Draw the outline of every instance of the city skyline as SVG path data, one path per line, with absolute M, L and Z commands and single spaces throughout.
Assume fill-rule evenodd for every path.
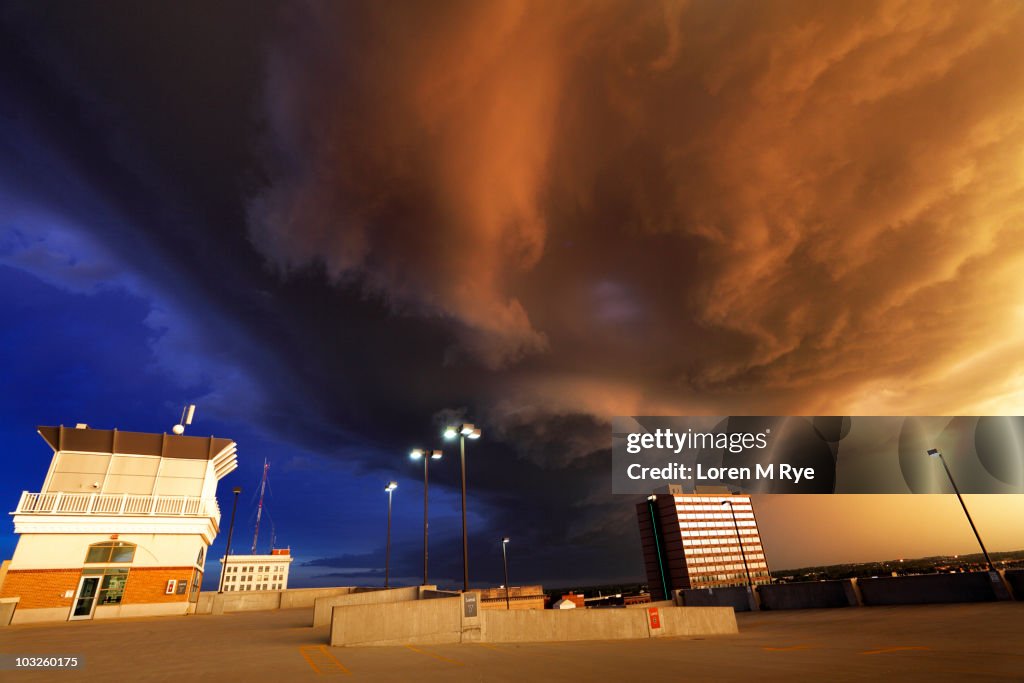
M 1019 275 L 1024 257 L 1019 149 L 1024 145 L 1024 84 L 1013 67 L 1023 61 L 1024 10 L 1018 3 L 820 5 L 800 2 L 564 5 L 528 2 L 286 5 L 224 2 L 142 6 L 9 4 L 0 9 L 0 360 L 5 371 L 0 413 L 7 467 L 0 494 L 10 512 L 22 490 L 38 490 L 51 454 L 35 427 L 83 422 L 100 429 L 169 432 L 185 403 L 199 404 L 191 434 L 236 440 L 240 468 L 221 484 L 222 508 L 232 486 L 243 486 L 234 543 L 244 549 L 263 460 L 271 461 L 270 510 L 279 542 L 294 549 L 293 585 L 384 582 L 385 483 L 395 479 L 392 577 L 413 584 L 422 573 L 422 466 L 407 459 L 411 447 L 446 450 L 431 472 L 430 575 L 439 583 L 462 584 L 457 452 L 440 437 L 450 420 L 478 423 L 485 436 L 467 447 L 470 578 L 475 585 L 502 583 L 501 539 L 507 535 L 513 581 L 566 585 L 642 579 L 633 497 L 611 495 L 610 418 L 616 415 L 1021 414 L 1024 403 Z M 976 543 L 952 497 L 754 497 L 769 568 L 972 551 Z M 1024 496 L 966 497 L 990 550 L 1020 550 Z M 0 555 L 10 557 L 16 540 L 9 527 L 0 534 Z M 208 567 L 224 552 L 224 531 L 209 552 Z

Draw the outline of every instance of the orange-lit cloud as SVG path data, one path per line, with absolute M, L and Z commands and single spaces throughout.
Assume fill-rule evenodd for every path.
M 457 324 L 462 348 L 492 369 L 538 363 L 517 379 L 518 411 L 655 412 L 666 406 L 700 406 L 717 413 L 919 413 L 1020 412 L 1022 331 L 1020 273 L 1024 268 L 1024 10 L 1019 3 L 888 2 L 827 5 L 812 2 L 632 3 L 611 1 L 582 4 L 527 2 L 318 6 L 297 17 L 272 59 L 267 89 L 273 182 L 251 205 L 253 239 L 273 261 L 286 269 L 319 263 L 338 281 L 358 283 L 402 313 L 449 317 Z

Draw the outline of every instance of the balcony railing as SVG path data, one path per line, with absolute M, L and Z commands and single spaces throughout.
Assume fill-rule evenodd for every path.
M 221 518 L 217 500 L 186 496 L 168 496 L 86 493 L 34 493 L 25 491 L 22 495 L 17 508 L 12 514 L 102 515 L 106 516 L 119 515 L 138 516 L 142 515 L 204 517 Z

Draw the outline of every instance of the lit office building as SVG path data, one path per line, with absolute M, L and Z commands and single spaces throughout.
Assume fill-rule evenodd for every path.
M 226 573 L 224 569 L 224 558 L 220 558 L 222 574 L 220 580 L 224 592 L 239 591 L 287 590 L 289 566 L 293 559 L 290 554 L 290 549 L 272 549 L 270 555 L 230 555 L 227 559 Z
M 709 588 L 747 585 L 748 576 L 754 585 L 770 583 L 770 578 L 749 495 L 734 495 L 725 490 L 700 490 L 694 493 L 683 493 L 679 486 L 671 486 L 636 506 L 649 585 L 652 600 L 670 599 L 675 590 L 695 588 Z M 742 545 L 738 542 L 737 525 Z
M 19 598 L 13 623 L 191 613 L 198 598 L 207 551 L 219 530 L 220 514 L 216 499 L 217 482 L 236 468 L 236 444 L 231 439 L 89 429 L 85 424 L 75 428 L 41 427 L 37 430 L 54 452 L 40 491 L 23 492 L 12 516 L 19 540 L 0 587 L 0 597 Z

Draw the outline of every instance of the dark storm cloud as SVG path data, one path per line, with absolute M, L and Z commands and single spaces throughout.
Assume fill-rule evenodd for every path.
M 470 509 L 482 521 L 472 534 L 471 566 L 497 579 L 496 538 L 512 535 L 524 580 L 639 576 L 638 544 L 631 502 L 610 496 L 607 418 L 615 414 L 992 412 L 1019 405 L 1021 212 L 1024 91 L 1021 9 L 1017 3 L 608 3 L 531 2 L 199 4 L 133 11 L 30 8 L 8 13 L 0 74 L 19 112 L 5 121 L 5 180 L 3 262 L 80 292 L 114 284 L 149 302 L 155 362 L 227 419 L 258 428 L 289 447 L 391 477 L 409 446 L 436 447 L 438 426 L 456 414 L 482 424 L 486 437 L 469 445 Z M 459 538 L 437 537 L 437 576 L 461 577 Z M 356 559 L 325 547 L 320 565 L 359 570 Z M 419 572 L 415 546 L 394 558 L 404 575 Z M 456 468 L 441 468 L 430 480 L 450 491 L 457 486 Z
M 731 410 L 873 411 L 964 410 L 965 404 L 923 396 L 920 387 L 939 384 L 974 397 L 1018 391 L 995 371 L 1018 354 L 1015 270 L 1022 247 L 1019 168 L 1023 13 L 1018 3 L 889 2 L 823 6 L 814 2 L 650 3 L 450 3 L 312 4 L 289 15 L 289 30 L 272 52 L 267 83 L 272 183 L 249 207 L 254 241 L 285 270 L 319 262 L 339 282 L 358 283 L 405 315 L 443 315 L 461 323 L 461 346 L 491 368 L 528 356 L 513 378 L 518 403 L 558 412 L 690 412 L 725 405 Z M 949 361 L 972 358 L 970 374 Z

